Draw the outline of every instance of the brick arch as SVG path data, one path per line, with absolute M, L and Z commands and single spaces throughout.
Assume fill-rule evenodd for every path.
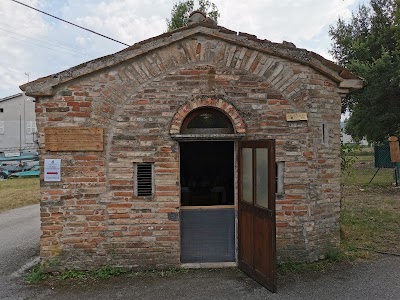
M 243 119 L 238 112 L 234 106 L 225 101 L 221 99 L 205 98 L 199 98 L 187 102 L 178 109 L 172 120 L 169 132 L 171 136 L 172 135 L 180 133 L 183 122 L 188 115 L 193 111 L 199 108 L 206 107 L 218 109 L 227 115 L 231 121 L 235 133 L 239 133 L 242 134 L 246 133 L 246 127 Z
M 87 121 L 94 125 L 100 123 L 109 122 L 110 131 L 113 126 L 112 122 L 118 119 L 128 101 L 141 89 L 145 87 L 150 83 L 161 78 L 169 73 L 188 68 L 204 68 L 211 66 L 218 68 L 227 68 L 231 70 L 237 70 L 251 76 L 256 76 L 276 90 L 284 98 L 293 103 L 296 107 L 303 105 L 302 100 L 308 97 L 308 92 L 303 90 L 307 79 L 304 73 L 310 72 L 307 66 L 302 66 L 298 63 L 283 59 L 264 52 L 260 50 L 237 45 L 230 42 L 217 39 L 194 39 L 173 43 L 167 46 L 150 50 L 143 55 L 137 56 L 126 60 L 124 64 L 119 65 L 107 73 L 100 79 L 106 81 L 113 77 L 110 84 L 106 84 L 103 91 L 101 101 L 95 102 L 92 108 L 91 119 Z

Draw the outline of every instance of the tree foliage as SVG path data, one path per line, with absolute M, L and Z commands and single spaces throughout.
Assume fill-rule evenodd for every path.
M 350 110 L 351 114 L 346 127 L 346 132 L 358 140 L 365 136 L 370 142 L 379 142 L 384 140 L 390 135 L 400 135 L 400 30 L 399 26 L 400 16 L 400 0 L 370 0 L 369 6 L 361 5 L 356 13 L 353 13 L 349 23 L 340 18 L 335 26 L 331 26 L 329 33 L 332 39 L 332 48 L 330 52 L 338 63 L 366 80 L 369 84 L 365 88 L 349 95 L 342 103 L 342 111 Z
M 171 13 L 171 18 L 166 20 L 167 24 L 167 30 L 172 31 L 181 27 L 186 26 L 190 15 L 194 10 L 194 0 L 188 0 L 184 1 L 180 1 L 174 4 Z M 196 10 L 200 11 L 206 14 L 209 18 L 213 19 L 218 24 L 218 19 L 220 15 L 217 6 L 209 0 L 198 0 L 199 6 Z

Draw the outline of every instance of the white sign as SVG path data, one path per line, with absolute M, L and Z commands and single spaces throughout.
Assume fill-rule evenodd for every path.
M 9 153 L 4 153 L 4 156 L 7 157 L 19 157 L 20 155 L 20 153 L 18 152 L 7 152 Z
M 61 159 L 45 159 L 44 164 L 44 181 L 46 182 L 50 182 L 61 181 Z

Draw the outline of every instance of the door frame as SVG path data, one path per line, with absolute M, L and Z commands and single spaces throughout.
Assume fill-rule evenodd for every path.
M 189 142 L 198 142 L 202 143 L 215 142 L 232 142 L 233 159 L 232 163 L 233 169 L 233 205 L 214 205 L 215 209 L 234 209 L 234 216 L 233 225 L 235 233 L 234 234 L 234 261 L 208 262 L 183 262 L 180 257 L 180 264 L 182 267 L 195 268 L 201 267 L 206 268 L 233 267 L 237 267 L 238 263 L 238 218 L 237 214 L 238 204 L 238 182 L 239 184 L 238 175 L 238 138 L 232 138 L 215 139 L 215 136 L 210 135 L 210 139 L 205 139 L 205 136 L 201 139 L 194 138 L 181 140 L 178 140 L 179 158 L 179 190 L 181 191 L 181 153 L 181 144 Z M 181 192 L 180 191 L 179 198 L 179 206 L 180 212 L 186 210 L 207 210 L 207 207 L 201 206 L 182 206 Z M 180 253 L 182 250 L 182 224 L 181 217 L 179 217 L 180 240 L 179 245 Z

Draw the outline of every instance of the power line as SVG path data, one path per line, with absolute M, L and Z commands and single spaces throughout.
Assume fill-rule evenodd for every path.
M 10 38 L 27 43 L 33 45 L 37 46 L 51 50 L 58 52 L 64 53 L 70 55 L 75 56 L 77 55 L 71 52 L 62 51 L 62 49 L 56 49 L 43 45 L 29 41 L 28 41 L 24 39 L 13 36 L 6 35 L 2 35 L 5 37 Z M 84 55 L 79 55 L 85 58 L 89 55 L 82 56 Z M 66 49 L 64 50 L 71 51 L 67 49 Z M 0 28 L 0 30 L 4 30 L 2 29 Z
M 28 5 L 15 0 L 10 0 L 12 1 L 19 4 L 27 7 L 34 10 L 49 16 L 74 26 L 79 28 L 90 32 L 95 34 L 113 41 L 124 45 L 127 46 L 131 46 L 127 44 L 101 34 L 94 31 L 81 26 L 77 25 L 73 23 L 60 18 L 45 12 L 35 8 Z
M 96 55 L 100 55 L 103 53 L 96 51 L 91 50 L 89 51 L 82 47 L 77 46 L 74 44 L 63 41 L 58 40 L 54 37 L 48 42 L 48 36 L 40 33 L 34 33 L 35 38 L 24 35 L 27 34 L 31 34 L 30 30 L 33 28 L 25 26 L 16 29 L 12 27 L 7 24 L 0 21 L 0 30 L 8 31 L 9 33 L 22 36 L 28 39 L 37 40 L 46 44 L 50 44 L 60 48 L 65 48 L 65 49 L 84 54 L 86 56 L 90 56 L 90 54 Z M 26 34 L 23 34 L 19 32 L 22 32 Z
M 45 41 L 40 39 L 32 38 L 28 36 L 14 32 L 4 29 L 0 27 L 0 31 L 4 31 L 9 33 L 23 37 L 24 39 L 19 38 L 5 35 L 7 37 L 16 39 L 25 42 L 38 46 L 40 46 L 51 50 L 58 51 L 60 50 L 58 49 L 52 48 L 41 45 L 43 44 L 38 44 L 31 42 L 25 40 L 25 39 L 29 39 L 37 42 L 46 44 L 49 46 L 55 47 L 66 50 L 71 52 L 75 52 L 81 54 L 86 57 L 91 56 L 87 53 L 85 53 L 68 46 L 58 45 L 55 43 Z M 61 52 L 66 53 L 65 51 L 61 51 Z M 68 54 L 72 54 L 70 53 L 68 51 Z

